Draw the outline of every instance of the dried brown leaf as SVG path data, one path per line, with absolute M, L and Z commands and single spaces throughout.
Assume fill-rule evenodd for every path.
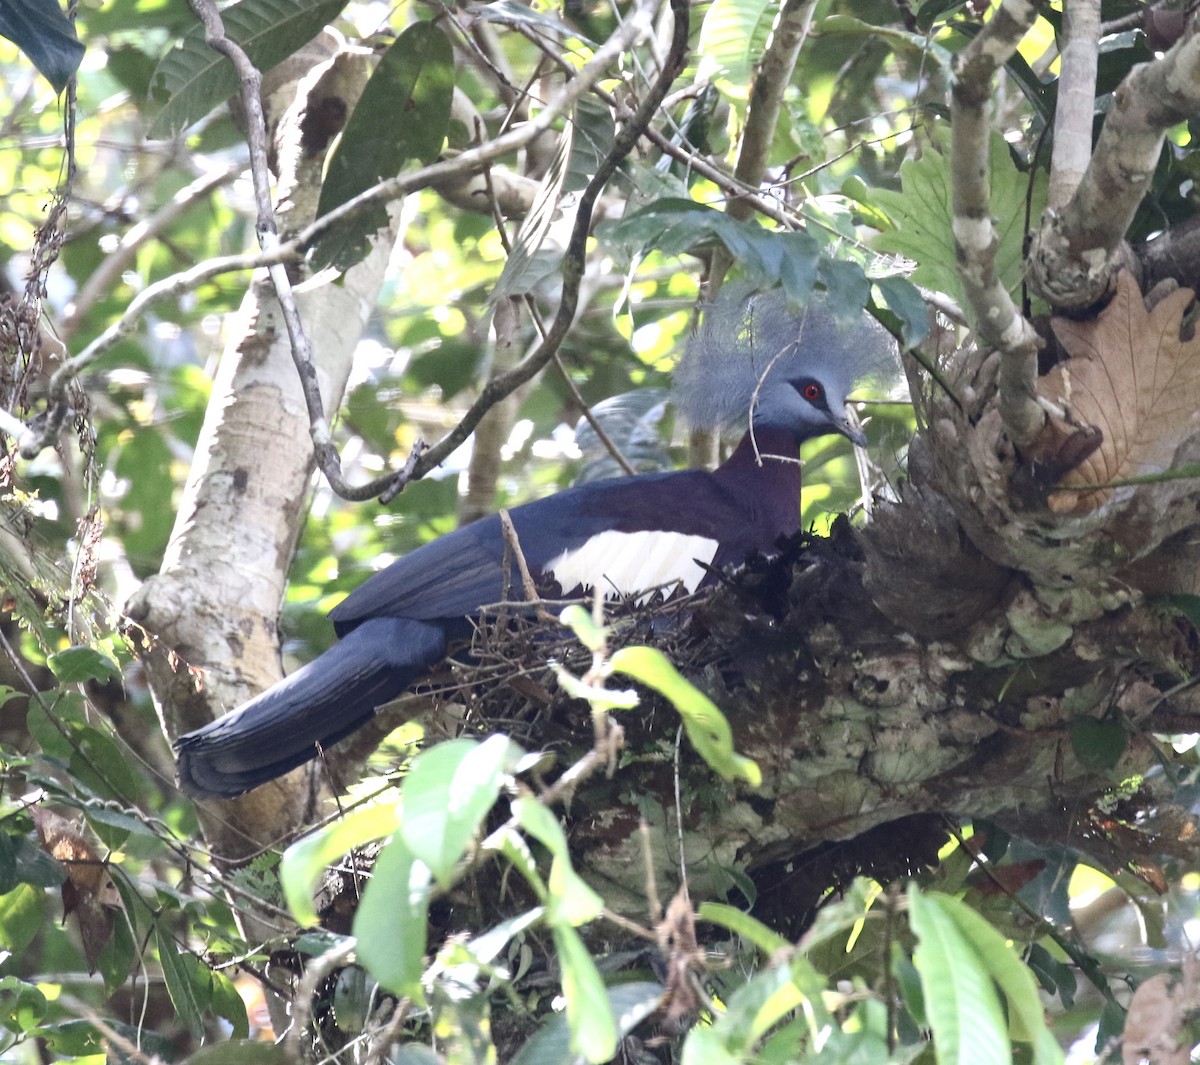
M 1188 1048 L 1180 1039 L 1182 1018 L 1167 974 L 1161 973 L 1144 980 L 1134 994 L 1127 1013 L 1122 1050 L 1124 1065 L 1186 1065 L 1191 1060 Z
M 1147 310 L 1137 283 L 1128 272 L 1119 274 L 1113 300 L 1096 318 L 1081 322 L 1058 317 L 1051 321 L 1055 334 L 1071 357 L 1041 380 L 1042 395 L 1068 409 L 1075 424 L 1094 426 L 1103 432 L 1103 443 L 1060 480 L 1060 486 L 1086 490 L 1053 493 L 1048 503 L 1057 512 L 1085 513 L 1103 504 L 1112 490 L 1088 487 L 1169 469 L 1178 444 L 1200 428 L 1200 336 L 1184 341 L 1180 336 L 1183 315 L 1194 297 L 1189 288 L 1170 293 L 1151 310 Z

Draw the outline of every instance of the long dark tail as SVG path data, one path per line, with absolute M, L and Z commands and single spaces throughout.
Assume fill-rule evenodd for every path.
M 235 796 L 278 777 L 315 756 L 317 743 L 325 748 L 357 729 L 373 716 L 375 708 L 397 696 L 445 655 L 446 633 L 439 624 L 400 618 L 375 618 L 362 623 L 326 652 L 237 710 L 176 740 L 177 772 L 182 789 L 195 796 Z

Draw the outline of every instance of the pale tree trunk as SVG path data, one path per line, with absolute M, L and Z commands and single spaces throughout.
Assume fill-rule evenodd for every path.
M 170 542 L 159 574 L 143 585 L 128 610 L 168 653 L 147 656 L 147 670 L 165 731 L 170 738 L 204 725 L 282 677 L 277 624 L 293 552 L 308 506 L 314 463 L 307 410 L 271 283 L 263 275 L 255 278 L 230 332 Z M 349 114 L 370 72 L 369 55 L 345 53 L 315 69 L 301 84 L 299 98 L 280 124 L 277 151 L 281 172 L 277 196 L 281 229 L 296 230 L 314 218 L 325 150 L 335 130 L 325 130 L 323 139 L 304 135 L 318 115 Z M 299 289 L 296 298 L 311 339 L 325 412 L 337 411 L 356 347 L 377 298 L 396 236 L 395 212 L 390 228 L 375 237 L 371 253 L 337 283 Z M 286 836 L 309 815 L 322 786 L 319 778 L 305 768 L 244 797 L 201 806 L 209 844 L 228 859 L 253 854 Z

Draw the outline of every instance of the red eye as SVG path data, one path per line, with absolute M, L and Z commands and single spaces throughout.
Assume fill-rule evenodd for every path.
M 816 402 L 822 398 L 822 389 L 817 383 L 809 382 L 802 387 L 801 393 L 804 398 L 811 402 Z

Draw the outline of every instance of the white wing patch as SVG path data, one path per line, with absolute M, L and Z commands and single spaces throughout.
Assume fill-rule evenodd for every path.
M 558 582 L 565 594 L 580 586 L 587 589 L 599 586 L 605 598 L 641 594 L 638 602 L 647 600 L 652 589 L 680 583 L 689 593 L 695 591 L 716 554 L 719 542 L 706 537 L 666 531 L 623 532 L 608 530 L 594 536 L 578 548 L 566 551 L 549 562 L 544 570 Z M 669 595 L 673 589 L 666 587 L 663 593 Z

